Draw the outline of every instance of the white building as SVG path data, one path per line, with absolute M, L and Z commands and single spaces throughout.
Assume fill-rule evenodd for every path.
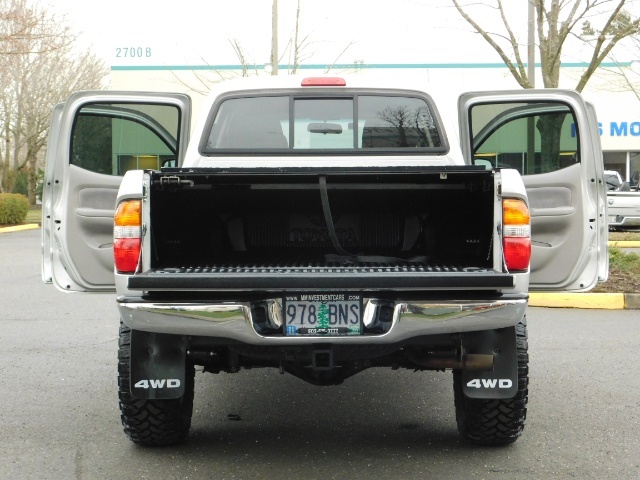
M 620 65 L 604 64 L 592 78 L 583 94 L 595 107 L 598 115 L 606 169 L 619 171 L 626 180 L 636 184 L 640 178 L 640 102 L 622 75 Z M 208 89 L 208 85 L 242 75 L 242 66 L 235 65 L 151 65 L 131 57 L 128 61 L 111 67 L 111 89 L 116 90 L 178 91 L 190 94 L 193 100 L 195 114 Z M 430 85 L 443 86 L 449 90 L 458 92 L 480 90 L 520 89 L 504 64 L 481 63 L 401 64 L 367 64 L 356 60 L 353 64 L 334 64 L 330 71 L 336 75 L 349 73 L 411 76 Z M 582 63 L 562 66 L 561 86 L 568 88 L 576 84 L 585 67 Z M 327 69 L 327 65 L 302 65 L 299 73 L 322 74 Z M 267 75 L 268 66 L 248 66 L 246 73 L 250 75 Z M 628 63 L 622 66 L 632 84 L 638 76 Z M 291 70 L 287 65 L 279 66 L 279 75 L 286 75 Z M 536 79 L 536 85 L 542 85 L 541 79 Z

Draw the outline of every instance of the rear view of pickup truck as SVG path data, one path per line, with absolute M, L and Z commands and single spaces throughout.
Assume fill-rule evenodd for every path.
M 211 95 L 195 128 L 189 129 L 190 101 L 185 95 L 123 92 L 82 92 L 54 110 L 51 132 L 58 136 L 49 146 L 43 214 L 43 278 L 64 291 L 115 291 L 121 321 L 118 363 L 121 418 L 126 434 L 139 445 L 165 445 L 182 441 L 190 431 L 195 365 L 210 373 L 238 373 L 247 368 L 273 368 L 319 386 L 338 384 L 370 367 L 452 371 L 458 431 L 468 441 L 489 446 L 514 442 L 523 432 L 528 394 L 528 344 L 525 315 L 529 290 L 587 290 L 606 277 L 606 209 L 600 148 L 593 109 L 572 91 L 488 92 L 462 95 L 453 107 L 424 89 L 385 84 L 370 78 L 287 78 L 223 83 Z M 458 110 L 458 125 L 444 115 L 452 108 Z

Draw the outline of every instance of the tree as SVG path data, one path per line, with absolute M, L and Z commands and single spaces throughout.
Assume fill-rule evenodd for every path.
M 570 45 L 572 39 L 583 45 L 589 44 L 584 35 L 592 37 L 590 58 L 574 89 L 581 92 L 602 62 L 622 39 L 635 35 L 640 31 L 640 20 L 631 18 L 629 14 L 623 10 L 626 0 L 528 0 L 533 3 L 535 14 L 535 24 L 543 83 L 546 88 L 559 88 L 561 60 L 564 48 Z M 496 32 L 489 32 L 476 22 L 468 12 L 469 5 L 462 6 L 459 0 L 451 0 L 459 13 L 491 46 L 500 56 L 518 83 L 524 88 L 532 88 L 535 80 L 530 78 L 520 50 L 529 46 L 519 42 L 510 23 L 502 0 L 492 0 L 479 5 L 483 7 L 491 6 L 499 17 L 502 31 Z M 560 132 L 566 114 L 561 114 L 539 117 L 534 126 L 542 135 L 540 171 L 551 171 L 559 168 Z M 592 26 L 591 20 L 601 19 L 598 27 Z
M 564 48 L 572 38 L 588 44 L 579 34 L 589 34 L 594 37 L 591 45 L 592 51 L 586 67 L 574 89 L 581 92 L 598 67 L 620 41 L 640 32 L 640 19 L 634 19 L 623 10 L 626 0 L 528 0 L 534 3 L 535 13 L 535 27 L 543 82 L 546 89 L 559 87 L 561 58 Z M 491 46 L 500 56 L 518 83 L 524 88 L 532 88 L 534 81 L 529 78 L 521 50 L 528 48 L 526 44 L 519 41 L 510 22 L 502 0 L 494 0 L 482 3 L 480 6 L 494 9 L 500 20 L 501 28 L 499 32 L 490 32 L 478 23 L 469 13 L 469 4 L 463 6 L 459 0 L 451 0 L 461 15 Z M 599 26 L 593 26 L 590 22 L 600 19 Z
M 304 53 L 310 45 L 315 42 L 310 41 L 311 32 L 301 37 L 300 28 L 301 4 L 300 0 L 297 0 L 295 23 L 293 38 L 290 39 L 284 51 L 288 50 L 293 57 L 290 61 L 291 69 L 291 74 L 296 74 L 302 62 L 309 59 L 314 53 Z
M 0 0 L 0 74 L 0 87 L 3 91 L 0 106 L 0 191 L 11 191 L 18 171 L 26 171 L 28 175 L 28 195 L 31 204 L 35 203 L 37 183 L 37 165 L 46 143 L 51 113 L 54 105 L 65 100 L 71 92 L 78 90 L 102 88 L 108 71 L 103 62 L 90 52 L 78 52 L 75 48 L 77 38 L 65 22 L 46 10 L 30 4 L 28 0 Z
M 291 66 L 290 74 L 296 74 L 301 62 L 311 57 L 311 54 L 304 54 L 304 50 L 309 46 L 309 41 L 310 33 L 300 39 L 300 24 L 301 4 L 300 0 L 297 0 L 296 7 L 295 23 L 293 37 L 289 39 L 282 55 L 278 57 L 278 15 L 277 0 L 273 0 L 272 17 L 272 51 L 271 55 L 272 71 L 272 75 L 277 75 L 278 70 L 277 66 L 287 52 L 289 52 L 289 63 Z
M 239 40 L 234 38 L 229 41 L 233 49 L 236 56 L 240 62 L 242 70 L 242 77 L 248 77 L 248 64 L 245 52 Z
M 301 63 L 311 58 L 315 53 L 309 48 L 320 41 L 312 41 L 312 32 L 304 34 L 301 30 L 301 0 L 296 0 L 296 6 L 295 21 L 292 34 L 283 49 L 279 48 L 279 10 L 278 0 L 272 0 L 271 9 L 271 35 L 269 63 L 270 68 L 269 75 L 278 75 L 279 69 L 278 67 L 283 59 L 288 55 L 288 65 L 287 74 L 297 74 Z M 175 80 L 189 90 L 204 96 L 208 93 L 212 85 L 238 75 L 237 73 L 221 72 L 212 67 L 207 75 L 195 70 L 190 71 L 190 76 L 194 78 L 196 82 L 185 79 L 183 74 L 179 75 L 173 72 Z M 258 67 L 255 59 L 256 55 L 249 52 L 244 48 L 239 38 L 235 37 L 229 39 L 229 43 L 240 65 L 241 71 L 240 76 L 247 77 L 253 74 L 258 76 Z M 332 62 L 326 66 L 324 73 L 328 73 L 340 59 L 355 42 L 351 41 L 343 48 Z M 202 56 L 203 63 L 208 64 Z M 249 70 L 253 68 L 253 73 Z
M 297 0 L 294 33 L 292 38 L 290 38 L 285 50 L 293 54 L 293 59 L 289 62 L 292 66 L 291 70 L 291 74 L 296 74 L 302 62 L 311 58 L 315 52 L 309 51 L 309 47 L 317 42 L 311 40 L 311 32 L 301 37 L 300 29 L 301 7 L 301 0 Z M 328 73 L 339 60 L 355 42 L 351 40 L 343 49 L 331 63 L 325 69 L 324 73 Z

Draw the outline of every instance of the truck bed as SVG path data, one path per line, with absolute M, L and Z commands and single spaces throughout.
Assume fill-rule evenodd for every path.
M 205 289 L 224 290 L 237 288 L 252 289 L 412 289 L 499 288 L 513 286 L 512 276 L 494 271 L 493 257 L 494 189 L 492 172 L 477 168 L 450 168 L 434 167 L 411 173 L 367 172 L 295 173 L 213 173 L 209 171 L 179 170 L 152 173 L 149 200 L 151 269 L 129 278 L 129 288 L 147 290 Z

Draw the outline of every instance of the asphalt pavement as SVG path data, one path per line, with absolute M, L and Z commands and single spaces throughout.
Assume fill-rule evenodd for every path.
M 184 445 L 165 448 L 140 448 L 131 443 L 123 433 L 119 418 L 116 381 L 118 321 L 113 294 L 64 294 L 40 281 L 40 231 L 32 230 L 0 235 L 0 372 L 0 479 L 294 479 L 453 479 L 468 478 L 492 480 L 571 479 L 640 479 L 640 384 L 635 367 L 640 364 L 640 317 L 632 310 L 533 308 L 528 309 L 530 368 L 529 408 L 524 434 L 515 444 L 502 448 L 480 448 L 461 442 L 456 431 L 451 373 L 370 369 L 334 387 L 316 387 L 272 369 L 245 370 L 237 374 L 196 374 L 196 393 L 191 435 Z

